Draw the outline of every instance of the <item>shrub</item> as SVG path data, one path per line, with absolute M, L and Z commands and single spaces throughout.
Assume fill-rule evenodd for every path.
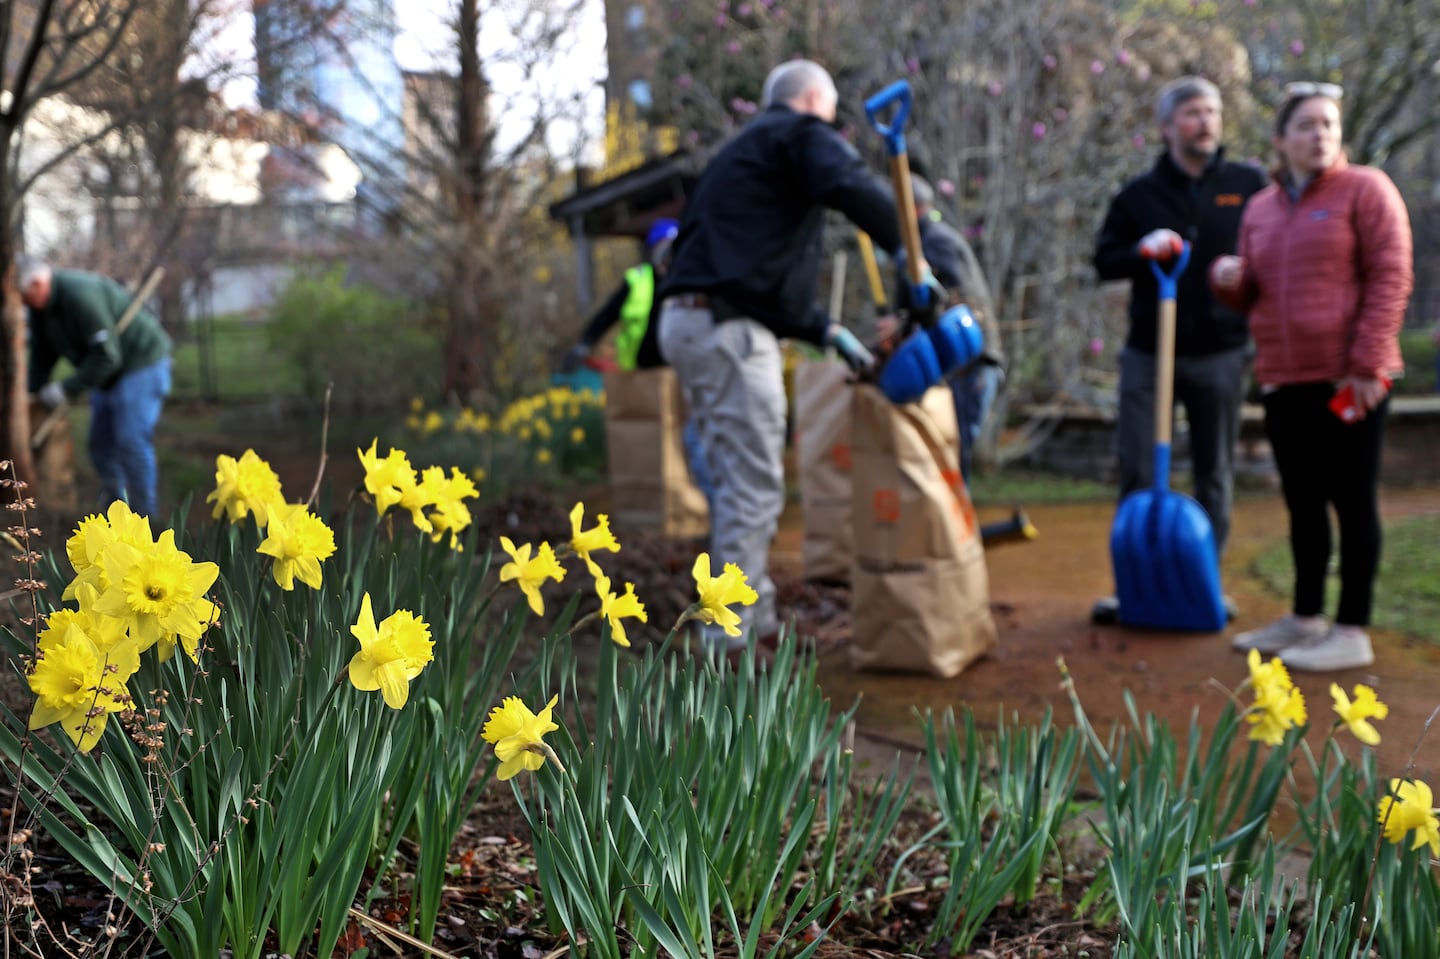
M 318 273 L 299 271 L 274 303 L 268 327 L 270 348 L 300 372 L 296 391 L 317 402 L 323 399 L 327 385 L 334 384 L 332 403 L 339 410 L 401 409 L 418 384 L 439 376 L 442 342 L 425 315 L 416 315 L 416 307 L 402 298 L 388 296 L 366 285 L 346 282 L 343 266 L 337 265 Z

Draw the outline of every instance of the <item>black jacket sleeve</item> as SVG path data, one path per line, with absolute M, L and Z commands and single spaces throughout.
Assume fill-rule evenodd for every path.
M 1112 201 L 1097 238 L 1094 265 L 1101 280 L 1118 280 L 1131 278 L 1143 271 L 1145 262 L 1138 252 L 1138 244 L 1142 237 L 1141 227 L 1130 210 L 1127 200 L 1127 191 L 1123 191 Z
M 599 308 L 588 321 L 579 339 L 580 343 L 593 348 L 619 320 L 622 307 L 630 293 L 628 281 L 622 283 L 619 287 Z
M 817 118 L 815 122 L 803 124 L 799 129 L 797 146 L 815 201 L 842 214 L 871 237 L 875 244 L 892 255 L 902 246 L 895 203 L 883 183 L 866 168 L 858 152 L 836 132 Z

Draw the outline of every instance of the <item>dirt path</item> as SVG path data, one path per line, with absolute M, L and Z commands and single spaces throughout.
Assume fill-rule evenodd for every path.
M 996 651 L 953 680 L 853 672 L 841 650 L 821 661 L 821 682 L 839 705 L 861 697 L 858 720 L 861 729 L 901 741 L 920 741 L 913 712 L 969 705 L 981 722 L 1002 712 L 1025 720 L 1038 718 L 1048 706 L 1064 721 L 1073 713 L 1059 686 L 1056 658 L 1064 655 L 1092 721 L 1101 731 L 1125 717 L 1122 693 L 1128 688 L 1140 709 L 1164 717 L 1181 736 L 1193 711 L 1208 725 L 1222 707 L 1225 694 L 1215 683 L 1234 689 L 1248 674 L 1243 657 L 1229 648 L 1229 635 L 1284 614 L 1288 604 L 1265 592 L 1246 572 L 1256 556 L 1286 536 L 1286 517 L 1277 493 L 1243 497 L 1236 506 L 1231 548 L 1224 564 L 1225 587 L 1239 605 L 1239 618 L 1226 634 L 1164 634 L 1089 624 L 1091 602 L 1112 590 L 1107 536 L 1113 513 L 1108 503 L 1026 508 L 1041 533 L 1036 541 L 995 548 L 987 558 L 1000 641 Z M 1440 703 L 1440 647 L 1384 633 L 1374 635 L 1378 662 L 1369 669 L 1330 675 L 1295 675 L 1309 703 L 1313 740 L 1318 746 L 1332 717 L 1329 684 L 1369 683 L 1391 708 L 1379 750 L 1380 769 L 1396 774 L 1404 768 L 1428 718 Z M 1385 492 L 1381 506 L 1386 519 L 1440 510 L 1440 490 L 1398 490 Z M 1440 772 L 1440 729 L 1435 729 L 1417 750 L 1417 773 L 1433 782 Z M 796 569 L 799 555 L 799 534 L 789 522 L 775 549 L 778 568 Z M 981 514 L 982 521 L 1004 517 Z

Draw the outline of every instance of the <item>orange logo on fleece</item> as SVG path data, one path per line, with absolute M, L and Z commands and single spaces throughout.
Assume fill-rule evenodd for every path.
M 1227 193 L 1223 194 L 1218 194 L 1215 199 L 1216 206 L 1221 207 L 1239 207 L 1244 205 L 1246 199 L 1243 195 L 1236 193 Z

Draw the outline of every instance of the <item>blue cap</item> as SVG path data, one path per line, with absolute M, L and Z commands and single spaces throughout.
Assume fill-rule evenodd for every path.
M 675 219 L 663 218 L 655 221 L 648 230 L 645 240 L 646 248 L 653 248 L 663 242 L 674 239 L 678 232 L 678 223 Z
M 890 401 L 897 404 L 911 403 L 920 399 L 927 390 L 941 381 L 941 365 L 930 336 L 923 330 L 916 330 L 900 344 L 887 360 L 878 378 L 878 384 L 881 390 Z
M 947 374 L 968 364 L 980 356 L 984 345 L 983 331 L 968 307 L 959 303 L 943 312 L 929 332 L 942 374 Z

